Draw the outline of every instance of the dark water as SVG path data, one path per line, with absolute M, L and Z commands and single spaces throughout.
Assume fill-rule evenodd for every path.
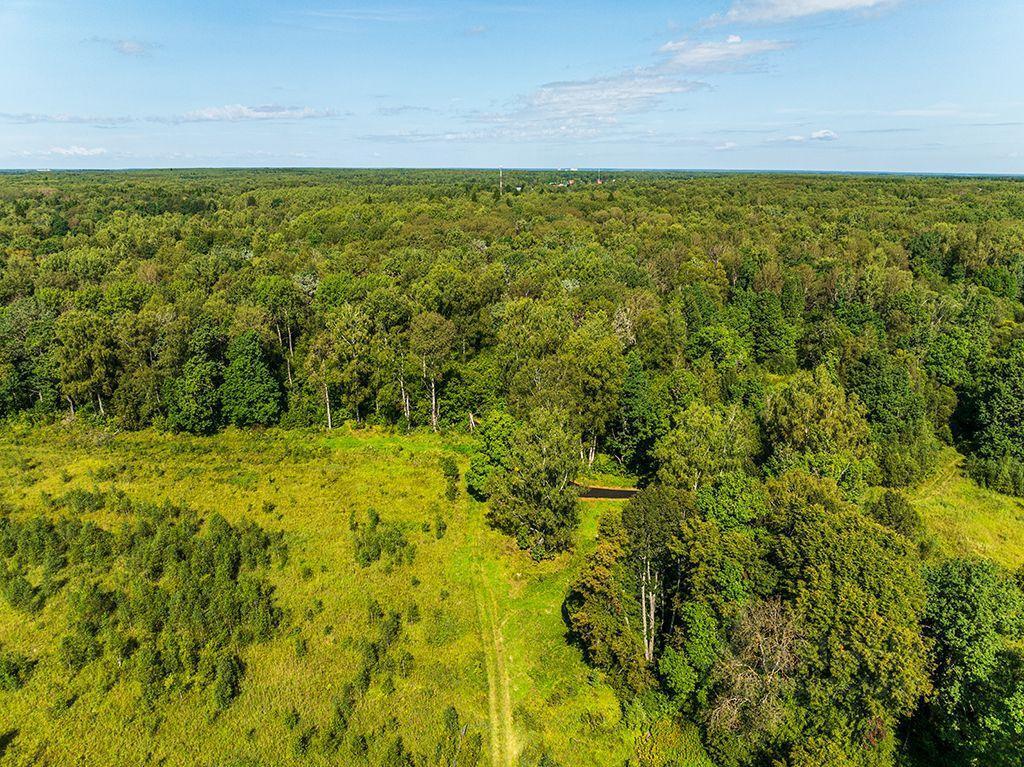
M 605 499 L 614 500 L 631 498 L 639 492 L 639 488 L 618 488 L 596 487 L 581 485 L 581 492 L 579 497 L 585 499 Z

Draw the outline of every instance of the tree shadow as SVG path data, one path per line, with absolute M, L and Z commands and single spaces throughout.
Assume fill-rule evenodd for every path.
M 12 729 L 0 734 L 0 757 L 4 756 L 10 746 L 18 736 L 20 732 L 18 729 Z

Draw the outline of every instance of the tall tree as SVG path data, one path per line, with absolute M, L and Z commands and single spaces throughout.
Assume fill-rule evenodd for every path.
M 58 321 L 56 327 L 58 346 L 58 364 L 62 389 L 73 413 L 76 403 L 94 400 L 101 416 L 105 414 L 104 400 L 113 394 L 117 373 L 117 354 L 112 324 L 106 318 L 91 312 L 75 310 L 65 313 Z
M 694 402 L 677 416 L 676 425 L 657 444 L 654 455 L 659 464 L 657 476 L 659 482 L 672 486 L 682 487 L 694 492 L 713 480 L 718 473 L 741 468 L 752 458 L 756 448 L 756 432 L 748 416 L 737 406 L 711 406 Z
M 492 495 L 488 517 L 494 526 L 515 537 L 522 548 L 529 549 L 535 558 L 547 558 L 570 547 L 578 521 L 577 491 L 573 482 L 579 470 L 578 453 L 578 434 L 572 433 L 558 414 L 541 410 L 531 413 L 529 419 L 518 427 L 511 442 L 510 469 L 491 477 Z
M 271 424 L 276 420 L 280 410 L 281 396 L 280 386 L 273 376 L 264 358 L 264 354 L 258 337 L 255 332 L 250 330 L 237 337 L 230 343 L 227 353 L 227 363 L 219 389 L 219 396 L 225 421 L 240 427 Z
M 427 385 L 430 395 L 430 423 L 434 432 L 438 429 L 440 418 L 440 411 L 438 387 L 448 372 L 452 359 L 456 337 L 456 330 L 453 323 L 436 312 L 425 312 L 414 316 L 410 329 L 410 344 L 411 352 L 419 361 L 424 381 Z

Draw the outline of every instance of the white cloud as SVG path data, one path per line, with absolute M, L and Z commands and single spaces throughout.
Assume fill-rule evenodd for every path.
M 736 142 L 728 141 L 722 143 L 713 147 L 717 151 L 728 151 L 734 149 L 738 146 Z
M 102 44 L 109 47 L 114 51 L 122 55 L 129 56 L 146 56 L 159 46 L 149 43 L 137 40 L 125 38 L 115 38 L 94 36 L 86 40 L 86 42 Z
M 839 140 L 839 135 L 834 131 L 826 129 L 813 131 L 808 135 L 797 134 L 790 135 L 780 139 L 773 139 L 768 141 L 769 144 L 778 143 L 803 144 L 809 142 L 827 142 Z
M 484 35 L 488 32 L 488 27 L 484 25 L 475 25 L 464 30 L 464 35 L 468 37 L 476 37 Z
M 736 0 L 726 13 L 711 17 L 709 22 L 713 24 L 736 23 L 777 23 L 824 13 L 858 11 L 866 11 L 894 5 L 901 0 Z
M 46 151 L 37 153 L 40 155 L 44 155 L 66 157 L 94 157 L 106 154 L 107 150 L 103 148 L 89 148 L 75 145 L 64 147 L 52 147 Z
M 984 112 L 968 109 L 958 104 L 944 102 L 923 107 L 897 108 L 884 110 L 874 109 L 851 109 L 829 110 L 802 108 L 790 108 L 777 110 L 783 114 L 792 114 L 815 115 L 821 117 L 839 116 L 844 117 L 882 117 L 934 119 L 950 118 L 971 119 L 981 119 L 995 117 L 995 112 Z
M 118 40 L 114 42 L 114 50 L 124 55 L 138 56 L 147 52 L 147 45 L 133 40 Z
M 144 122 L 171 124 L 198 122 L 233 122 L 256 121 L 323 119 L 341 116 L 334 110 L 309 107 L 270 105 L 251 106 L 235 104 L 222 106 L 202 108 L 175 115 L 158 115 L 145 117 L 131 116 L 109 116 L 81 115 L 66 113 L 49 114 L 45 113 L 0 113 L 0 122 L 24 124 L 83 124 L 108 127 Z
M 64 113 L 55 114 L 37 113 L 0 113 L 0 122 L 24 124 L 41 124 L 46 123 L 69 124 L 114 125 L 132 122 L 133 118 L 90 115 L 79 115 Z
M 736 34 L 722 40 L 700 41 L 685 39 L 665 43 L 658 51 L 659 57 L 653 63 L 586 79 L 549 82 L 519 97 L 501 111 L 476 111 L 461 114 L 465 125 L 449 131 L 426 131 L 413 128 L 395 133 L 364 135 L 365 140 L 399 142 L 483 141 L 576 141 L 665 140 L 664 136 L 638 129 L 628 118 L 657 109 L 668 97 L 709 88 L 707 84 L 687 75 L 729 71 L 745 60 L 790 47 L 790 43 L 772 40 L 745 40 Z M 713 148 L 713 142 L 683 138 L 685 142 Z
M 437 110 L 431 107 L 415 105 L 403 104 L 395 106 L 382 106 L 377 108 L 377 113 L 386 116 L 399 116 L 418 113 L 435 113 Z
M 183 122 L 237 122 L 244 121 L 321 119 L 338 116 L 333 110 L 317 109 L 309 107 L 288 107 L 276 105 L 248 106 L 240 104 L 210 107 L 190 111 L 178 116 L 167 118 L 152 118 L 156 121 Z
M 632 114 L 649 110 L 664 96 L 690 92 L 707 87 L 702 83 L 679 79 L 646 67 L 606 77 L 597 77 L 586 80 L 554 82 L 542 86 L 525 98 L 517 113 L 545 117 L 612 119 L 619 115 Z
M 735 35 L 721 41 L 696 42 L 683 40 L 668 43 L 659 50 L 662 58 L 654 64 L 627 69 L 614 74 L 578 80 L 557 81 L 545 84 L 516 100 L 504 111 L 463 115 L 471 123 L 485 124 L 484 128 L 470 128 L 441 134 L 412 132 L 394 135 L 396 140 L 483 140 L 489 138 L 500 140 L 581 140 L 614 139 L 637 135 L 637 131 L 628 124 L 627 117 L 651 111 L 671 96 L 707 89 L 707 83 L 685 76 L 691 73 L 722 71 L 746 59 L 788 47 L 788 43 L 766 40 L 746 41 Z
M 660 51 L 671 56 L 667 66 L 689 71 L 719 69 L 762 54 L 783 50 L 790 47 L 790 43 L 772 40 L 752 40 L 746 41 L 738 35 L 731 35 L 723 41 L 714 41 L 694 42 L 686 39 L 670 42 L 661 47 Z

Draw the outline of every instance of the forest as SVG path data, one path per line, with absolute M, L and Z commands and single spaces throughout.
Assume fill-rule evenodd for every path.
M 132 711 L 137 764 L 304 764 L 713 767 L 1017 767 L 1024 753 L 1024 387 L 1024 182 L 1006 178 L 651 172 L 504 171 L 460 171 L 179 171 L 3 173 L 0 177 L 0 557 L 0 763 L 111 763 L 118 750 L 113 717 L 99 752 L 82 756 L 58 731 L 101 712 Z M 315 663 L 330 690 L 288 686 L 288 664 Z M 174 751 L 190 724 L 209 730 L 216 754 Z M 639 488 L 627 502 L 580 501 L 586 484 Z M 426 687 L 434 703 L 428 714 L 411 701 Z

